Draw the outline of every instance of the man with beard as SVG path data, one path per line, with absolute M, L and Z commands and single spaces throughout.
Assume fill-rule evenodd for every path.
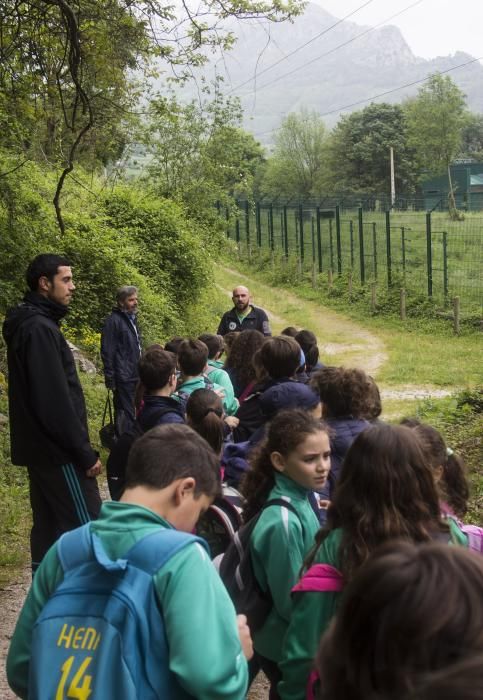
M 27 467 L 30 485 L 30 497 L 33 520 L 31 535 L 32 569 L 34 573 L 49 548 L 63 532 L 73 529 L 98 516 L 101 503 L 96 477 L 101 472 L 101 463 L 89 440 L 85 402 L 72 353 L 59 327 L 61 320 L 66 314 L 75 288 L 70 263 L 66 258 L 52 254 L 41 254 L 32 261 L 27 270 L 26 279 L 29 289 L 22 303 L 8 311 L 3 327 L 3 333 L 7 346 L 11 455 L 13 464 Z
M 233 291 L 232 299 L 234 304 L 233 309 L 225 312 L 218 327 L 217 334 L 223 336 L 230 332 L 241 332 L 245 330 L 257 330 L 261 332 L 266 336 L 271 336 L 271 332 L 268 318 L 266 312 L 262 309 L 251 304 L 249 289 L 243 286 L 238 286 Z
M 138 295 L 137 288 L 133 286 L 124 286 L 118 289 L 116 296 L 117 305 L 105 321 L 101 337 L 101 355 L 104 367 L 105 383 L 107 388 L 113 390 L 114 420 L 118 437 L 131 428 L 135 419 L 134 397 L 139 376 L 138 365 L 141 354 L 141 339 L 136 317 L 138 306 Z

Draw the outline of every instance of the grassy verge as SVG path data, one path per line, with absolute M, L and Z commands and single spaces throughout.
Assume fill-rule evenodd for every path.
M 350 300 L 341 281 L 336 280 L 332 289 L 328 289 L 327 278 L 317 277 L 317 288 L 313 288 L 310 280 L 303 278 L 298 282 L 279 260 L 271 261 L 264 256 L 252 255 L 251 261 L 235 259 L 233 249 L 225 259 L 228 266 L 233 266 L 242 273 L 250 277 L 250 285 L 255 295 L 255 303 L 263 301 L 274 313 L 285 315 L 285 322 L 289 317 L 291 325 L 310 328 L 313 317 L 309 305 L 294 303 L 289 304 L 284 300 L 287 290 L 298 298 L 324 307 L 323 312 L 328 310 L 327 323 L 327 334 L 331 335 L 330 320 L 330 309 L 335 311 L 356 322 L 379 337 L 384 342 L 389 359 L 381 368 L 377 376 L 379 382 L 401 387 L 408 383 L 453 388 L 469 388 L 480 385 L 483 381 L 481 358 L 483 347 L 483 333 L 472 323 L 462 324 L 460 335 L 454 336 L 450 322 L 444 319 L 426 317 L 418 306 L 408 310 L 407 320 L 400 320 L 389 305 L 385 306 L 383 300 L 372 314 L 368 313 L 370 290 L 355 287 Z M 235 277 L 220 270 L 216 277 L 232 285 Z

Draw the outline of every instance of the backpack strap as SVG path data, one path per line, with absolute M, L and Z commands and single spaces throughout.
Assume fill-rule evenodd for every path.
M 171 557 L 190 543 L 197 543 L 201 545 L 209 555 L 208 546 L 204 540 L 191 534 L 168 528 L 160 528 L 149 534 L 140 540 L 130 549 L 126 555 L 127 560 L 133 565 L 149 574 L 154 575 Z
M 100 537 L 90 529 L 91 522 L 86 525 L 64 534 L 58 542 L 57 548 L 59 559 L 65 574 L 78 566 L 94 560 L 104 569 L 110 571 L 116 571 L 125 570 L 128 563 L 152 575 L 158 571 L 175 553 L 191 542 L 199 542 L 208 552 L 206 543 L 201 539 L 190 534 L 167 528 L 160 528 L 142 538 L 130 549 L 124 557 L 116 560 L 111 560 L 106 553 Z
M 344 584 L 344 580 L 341 572 L 331 565 L 323 564 L 315 564 L 308 569 L 296 585 L 292 589 L 292 593 L 297 592 L 339 592 L 343 590 Z

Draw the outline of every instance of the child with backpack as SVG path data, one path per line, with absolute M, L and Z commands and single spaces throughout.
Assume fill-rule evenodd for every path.
M 454 520 L 468 539 L 468 547 L 483 554 L 483 528 L 475 525 L 464 524 L 462 520 L 466 515 L 470 492 L 463 459 L 451 449 L 447 447 L 441 434 L 434 427 L 412 419 L 409 424 L 419 439 L 427 462 L 432 471 L 440 499 L 441 514 L 444 518 Z
M 206 373 L 209 353 L 208 348 L 203 342 L 197 339 L 186 339 L 178 346 L 178 365 L 180 370 L 180 374 L 177 391 L 174 396 L 180 403 L 184 411 L 185 409 L 187 400 L 190 394 L 197 389 L 206 388 L 216 391 L 222 397 L 224 410 L 227 416 L 233 416 L 238 409 L 238 401 L 234 396 L 233 391 L 214 382 L 210 378 Z
M 370 558 L 347 588 L 334 624 L 322 640 L 316 665 L 320 678 L 316 695 L 317 700 L 364 700 L 379 698 L 399 700 L 476 700 L 483 697 L 483 558 L 459 547 L 448 547 L 441 544 L 416 545 L 408 542 L 395 542 L 379 548 Z
M 223 481 L 221 494 L 216 497 L 213 503 L 200 518 L 195 531 L 208 542 L 212 558 L 215 559 L 226 551 L 241 523 L 241 496 L 239 492 L 225 483 L 222 467 L 221 472 Z M 187 403 L 186 412 L 187 423 L 200 435 L 204 438 L 218 456 L 221 456 L 227 426 L 225 422 L 221 398 L 214 392 L 208 389 L 198 389 L 190 395 Z
M 179 402 L 171 397 L 176 388 L 176 356 L 170 352 L 164 350 L 158 346 L 146 350 L 141 357 L 138 367 L 140 383 L 143 388 L 143 402 L 136 419 L 131 429 L 121 435 L 109 454 L 106 467 L 108 487 L 112 499 L 118 500 L 124 488 L 125 473 L 129 452 L 134 441 L 148 430 L 158 425 L 173 423 L 184 423 L 184 415 Z
M 228 393 L 236 396 L 232 382 L 230 377 L 223 367 L 223 362 L 220 360 L 224 352 L 224 341 L 223 336 L 214 334 L 204 333 L 197 338 L 201 341 L 208 347 L 208 359 L 205 373 L 211 381 L 223 387 Z
M 344 460 L 336 490 L 328 510 L 327 527 L 318 533 L 315 544 L 304 564 L 304 575 L 293 591 L 293 609 L 284 644 L 281 666 L 283 679 L 279 686 L 281 700 L 304 700 L 308 678 L 321 636 L 327 628 L 336 611 L 344 588 L 354 577 L 376 547 L 391 540 L 401 538 L 417 543 L 430 542 L 434 540 L 467 546 L 467 539 L 454 522 L 441 519 L 439 501 L 432 473 L 427 463 L 417 437 L 410 428 L 380 424 L 361 432 L 351 445 Z
M 147 432 L 133 446 L 129 456 L 125 490 L 120 502 L 104 502 L 99 519 L 66 534 L 50 549 L 36 575 L 18 621 L 7 656 L 8 683 L 19 697 L 34 700 L 69 697 L 96 700 L 179 700 L 183 698 L 244 700 L 247 689 L 247 666 L 244 656 L 251 655 L 249 631 L 243 619 L 236 620 L 234 608 L 209 558 L 204 541 L 190 534 L 199 517 L 220 491 L 219 460 L 205 441 L 186 425 L 164 425 Z
M 278 698 L 276 687 L 280 677 L 278 665 L 281 659 L 283 638 L 291 616 L 291 588 L 298 579 L 303 560 L 312 545 L 319 526 L 317 517 L 309 501 L 309 494 L 323 486 L 330 470 L 329 436 L 323 424 L 304 410 L 293 409 L 279 412 L 269 426 L 266 438 L 251 457 L 252 470 L 248 471 L 241 485 L 241 490 L 246 500 L 243 513 L 247 528 L 252 518 L 258 518 L 250 535 L 249 546 L 249 557 L 255 581 L 262 596 L 271 601 L 266 618 L 262 620 L 251 619 L 256 659 L 270 681 L 270 700 Z M 225 568 L 225 557 L 220 568 L 221 577 L 226 581 L 229 573 Z

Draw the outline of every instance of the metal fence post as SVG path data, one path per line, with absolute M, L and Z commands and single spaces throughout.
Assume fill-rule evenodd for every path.
M 341 241 L 341 232 L 340 213 L 340 209 L 338 204 L 335 208 L 336 235 L 337 257 L 337 266 L 338 274 L 341 275 L 342 271 L 342 264 Z
M 443 282 L 444 294 L 445 302 L 447 302 L 448 294 L 448 268 L 447 245 L 447 233 L 446 230 L 443 234 Z
M 301 203 L 299 206 L 299 230 L 300 252 L 300 259 L 303 266 L 304 260 L 304 235 L 303 212 L 303 206 Z
M 359 207 L 358 212 L 359 243 L 360 263 L 360 272 L 361 284 L 365 284 L 365 270 L 364 247 L 364 243 L 363 220 L 363 211 L 362 207 Z
M 240 241 L 240 224 L 238 216 L 238 214 L 235 223 L 235 239 L 237 243 L 238 245 Z
M 386 250 L 387 282 L 389 288 L 392 284 L 392 268 L 391 245 L 391 229 L 390 212 L 388 209 L 385 213 L 386 227 Z
M 283 225 L 285 237 L 284 244 L 285 256 L 287 260 L 289 255 L 288 230 L 288 225 L 287 208 L 285 205 L 283 208 Z
M 426 226 L 427 260 L 427 280 L 428 296 L 432 298 L 433 290 L 432 265 L 432 241 L 431 218 L 431 212 L 426 212 Z
M 250 257 L 250 220 L 249 203 L 247 199 L 245 202 L 245 220 L 246 238 L 247 252 Z
M 273 215 L 273 205 L 274 204 L 270 203 L 268 211 L 269 231 L 269 237 L 270 247 L 273 252 L 274 249 L 274 236 Z
M 320 209 L 321 208 L 317 207 L 316 212 L 316 223 L 317 239 L 318 261 L 318 265 L 319 273 L 322 272 L 323 267 L 322 250 L 321 232 L 320 217 Z
M 401 244 L 402 248 L 401 252 L 402 256 L 402 262 L 403 276 L 405 276 L 406 268 L 406 253 L 405 228 L 403 225 L 401 228 Z
M 374 277 L 377 281 L 378 271 L 377 248 L 377 226 L 376 222 L 373 222 L 373 261 Z
M 261 247 L 261 214 L 260 203 L 258 202 L 256 203 L 255 218 L 256 231 L 257 243 L 258 247 Z
M 333 220 L 329 219 L 329 240 L 330 262 L 330 269 L 333 273 L 334 267 L 334 257 L 333 236 L 333 230 L 332 221 Z
M 354 228 L 352 218 L 349 222 L 350 242 L 350 252 L 351 270 L 353 270 L 354 266 Z
M 225 209 L 225 216 L 227 224 L 226 229 L 227 238 L 229 239 L 230 237 L 230 226 L 229 228 L 230 214 L 229 209 L 227 206 Z

